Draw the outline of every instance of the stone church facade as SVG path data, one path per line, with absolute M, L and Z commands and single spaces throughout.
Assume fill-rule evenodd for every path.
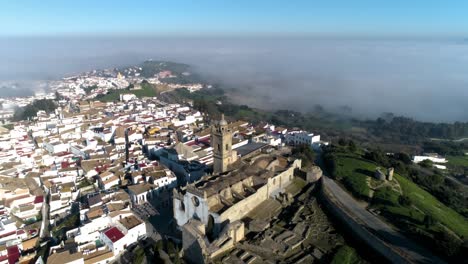
M 270 198 L 275 198 L 285 192 L 285 188 L 290 185 L 294 178 L 295 170 L 301 169 L 301 159 L 291 160 L 278 153 L 261 154 L 246 160 L 237 160 L 237 154 L 232 149 L 232 133 L 223 117 L 220 122 L 212 127 L 212 144 L 214 155 L 214 174 L 206 175 L 199 181 L 189 184 L 184 188 L 178 190 L 174 189 L 173 213 L 178 226 L 182 231 L 184 252 L 189 255 L 192 260 L 198 259 L 197 263 L 207 258 L 212 258 L 232 248 L 238 242 L 244 238 L 245 232 L 244 217 L 261 203 Z

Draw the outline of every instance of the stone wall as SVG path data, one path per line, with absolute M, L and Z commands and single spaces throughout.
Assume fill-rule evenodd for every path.
M 252 210 L 262 202 L 269 198 L 270 196 L 274 196 L 283 191 L 285 187 L 289 185 L 293 179 L 294 175 L 294 170 L 301 167 L 301 160 L 295 160 L 293 164 L 285 171 L 273 177 L 268 179 L 267 184 L 258 189 L 257 192 L 249 196 L 235 204 L 228 209 L 219 216 L 219 220 L 222 222 L 228 220 L 231 222 L 239 220 Z
M 387 260 L 391 263 L 408 263 L 410 262 L 395 252 L 383 241 L 377 237 L 363 226 L 358 223 L 358 222 L 342 209 L 331 193 L 323 183 L 322 180 L 320 195 L 320 201 L 324 204 L 327 211 L 333 215 L 345 228 L 351 232 L 354 238 L 365 244 L 372 250 L 383 258 Z
M 321 179 L 321 178 L 323 174 L 322 170 L 318 166 L 314 166 L 308 170 L 307 171 L 306 181 L 311 183 L 316 182 Z
M 210 262 L 209 260 L 218 256 L 232 249 L 240 241 L 244 239 L 245 231 L 244 223 L 240 221 L 234 222 L 224 228 L 221 233 L 220 237 L 210 243 L 205 235 L 204 224 L 197 220 L 191 220 L 182 227 L 183 246 L 184 256 L 184 260 L 189 263 L 205 263 Z
M 230 207 L 220 215 L 209 212 L 209 207 L 219 203 L 220 195 L 228 198 L 232 196 L 232 191 L 241 193 L 243 182 L 237 183 L 226 189 L 222 190 L 220 194 L 214 195 L 207 198 L 200 194 L 196 195 L 193 194 L 194 190 L 187 191 L 183 198 L 179 195 L 174 195 L 174 217 L 180 227 L 188 222 L 194 215 L 206 225 L 210 216 L 214 218 L 216 224 L 222 223 L 226 221 L 233 222 L 242 218 L 262 202 L 271 197 L 275 196 L 284 190 L 291 182 L 294 176 L 294 170 L 301 167 L 301 160 L 295 160 L 289 168 L 283 172 L 273 177 L 268 179 L 266 184 L 260 188 L 253 194 L 241 200 Z M 252 178 L 251 177 L 244 179 L 246 186 L 251 186 Z M 194 202 L 195 197 L 198 201 L 197 207 Z
M 207 245 L 209 245 L 203 233 L 198 230 L 195 226 L 190 223 L 184 225 L 182 231 L 182 240 L 184 255 L 184 260 L 188 263 L 198 264 L 199 263 L 205 263 L 205 259 L 208 253 L 207 250 Z

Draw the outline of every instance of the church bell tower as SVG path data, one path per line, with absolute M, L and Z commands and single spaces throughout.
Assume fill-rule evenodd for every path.
M 228 126 L 228 124 L 224 118 L 224 114 L 222 114 L 221 119 L 217 124 L 213 125 L 211 130 L 211 145 L 213 149 L 213 156 L 214 160 L 213 165 L 213 173 L 217 174 L 225 172 L 228 170 L 228 165 L 233 162 L 232 141 L 232 133 Z

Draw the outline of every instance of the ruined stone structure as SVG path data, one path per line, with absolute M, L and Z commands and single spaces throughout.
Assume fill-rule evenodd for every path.
M 393 180 L 394 168 L 392 167 L 390 168 L 388 168 L 387 173 L 387 179 L 388 181 L 392 181 Z
M 216 240 L 210 242 L 207 236 L 208 235 L 205 225 L 196 219 L 191 219 L 183 228 L 182 237 L 184 249 L 184 253 L 189 263 L 205 263 L 207 259 L 212 259 L 233 248 L 235 244 L 244 238 L 245 234 L 245 227 L 243 221 L 237 221 L 225 226 L 218 236 Z
M 216 125 L 212 126 L 211 133 L 211 145 L 213 149 L 213 172 L 216 174 L 223 173 L 227 171 L 229 165 L 236 161 L 237 155 L 236 151 L 232 150 L 232 132 L 228 125 L 227 121 L 224 119 L 224 115 L 222 115 L 221 120 Z
M 374 176 L 376 179 L 384 181 L 385 180 L 392 181 L 394 173 L 394 169 L 393 167 L 389 168 L 386 170 L 386 174 L 383 172 L 382 171 L 380 167 L 377 167 L 375 172 Z
M 206 234 L 215 240 L 210 241 L 202 239 L 188 239 L 184 245 L 184 249 L 188 254 L 193 246 L 188 244 L 195 243 L 205 252 L 211 252 L 210 257 L 232 248 L 237 241 L 243 239 L 244 224 L 241 220 L 251 211 L 262 202 L 270 198 L 279 196 L 292 181 L 294 176 L 294 171 L 301 168 L 301 160 L 288 161 L 285 157 L 273 155 L 262 156 L 247 163 L 239 161 L 232 165 L 239 168 L 228 173 L 206 176 L 196 183 L 190 184 L 184 189 L 178 191 L 174 189 L 174 201 L 173 205 L 174 215 L 178 225 L 185 232 L 192 233 L 191 238 L 195 233 Z M 200 228 L 202 224 L 205 228 Z
M 386 179 L 386 175 L 382 172 L 380 167 L 379 167 L 377 168 L 376 169 L 376 170 L 374 174 L 374 177 L 378 180 L 384 181 Z
M 261 202 L 280 193 L 289 185 L 293 178 L 294 174 L 294 169 L 301 167 L 301 160 L 296 160 L 290 163 L 284 158 L 273 156 L 255 160 L 252 164 L 247 164 L 236 170 L 224 175 L 218 175 L 206 176 L 201 180 L 193 184 L 189 184 L 186 188 L 180 191 L 175 191 L 174 196 L 174 216 L 179 226 L 183 226 L 189 219 L 194 218 L 199 220 L 207 226 L 209 221 L 219 224 L 228 221 L 232 222 L 240 219 Z
M 320 167 L 316 166 L 314 166 L 312 167 L 306 171 L 307 173 L 306 181 L 309 182 L 315 182 L 321 179 L 323 173 Z

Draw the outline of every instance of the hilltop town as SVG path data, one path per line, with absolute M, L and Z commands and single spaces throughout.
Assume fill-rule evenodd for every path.
M 301 166 L 302 161 L 291 154 L 292 147 L 305 144 L 318 150 L 323 143 L 319 136 L 306 131 L 293 130 L 266 123 L 253 124 L 239 120 L 227 121 L 223 116 L 207 119 L 206 114 L 192 108 L 191 103 L 175 104 L 159 100 L 157 96 L 147 96 L 138 93 L 145 84 L 156 90 L 164 80 L 180 77 L 171 71 L 156 69 L 151 78 L 141 77 L 144 70 L 138 67 L 130 67 L 121 71 L 117 69 L 92 72 L 51 82 L 52 91 L 47 96 L 57 106 L 54 111 L 39 111 L 27 120 L 14 122 L 0 131 L 0 197 L 1 201 L 0 242 L 0 263 L 107 263 L 111 261 L 126 263 L 149 256 L 176 260 L 192 258 L 199 262 L 221 260 L 239 261 L 239 255 L 225 256 L 234 250 L 252 229 L 258 232 L 269 229 L 269 220 L 290 204 L 306 184 L 316 182 L 321 176 L 319 167 Z M 183 88 L 193 91 L 204 88 L 209 89 L 208 85 L 181 81 L 162 83 L 169 90 Z M 313 257 L 282 249 L 284 257 L 297 259 Z M 241 257 L 246 261 L 267 259 L 254 251 Z M 305 241 L 310 235 L 301 234 L 308 229 L 302 224 L 294 241 Z M 256 209 L 267 206 L 273 211 L 254 216 Z M 114 92 L 118 93 L 118 100 L 99 100 Z M 276 241 L 283 247 L 289 243 L 286 237 Z M 320 258 L 325 252 L 316 249 L 315 257 Z M 191 74 L 184 70 L 181 75 L 186 77 Z M 199 245 L 200 250 L 193 250 L 193 244 Z
M 342 138 L 331 144 L 313 131 L 305 131 L 314 123 L 300 124 L 308 119 L 300 113 L 284 110 L 269 112 L 230 102 L 222 90 L 201 79 L 188 65 L 161 61 L 146 61 L 142 65 L 93 71 L 49 82 L 50 90 L 27 98 L 3 98 L 0 133 L 0 263 L 234 263 L 354 263 L 379 260 L 401 263 L 421 263 L 463 259 L 467 234 L 464 178 L 449 176 L 466 163 L 461 157 L 443 157 L 434 153 L 411 156 L 402 152 L 383 152 L 380 148 L 357 144 L 351 139 Z M 421 246 L 414 237 L 421 237 L 429 241 Z

